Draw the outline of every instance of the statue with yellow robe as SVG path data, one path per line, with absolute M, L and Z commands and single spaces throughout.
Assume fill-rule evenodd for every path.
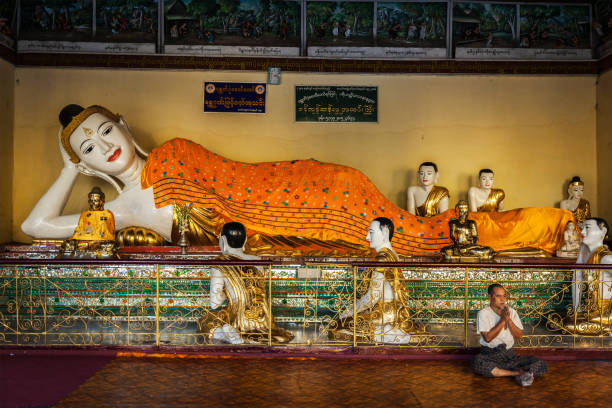
M 112 212 L 104 209 L 105 195 L 99 187 L 93 187 L 88 196 L 89 210 L 81 213 L 78 224 L 74 232 L 70 238 L 62 243 L 61 250 L 59 258 L 97 259 L 112 258 L 118 258 L 115 241 L 115 224 L 114 217 Z
M 505 194 L 504 190 L 497 188 L 493 188 L 494 178 L 493 170 L 485 168 L 479 171 L 479 187 L 473 186 L 468 191 L 469 210 L 472 212 L 489 212 L 504 211 L 504 204 Z
M 426 332 L 411 320 L 408 307 L 409 293 L 400 268 L 386 267 L 368 269 L 362 281 L 362 295 L 356 303 L 355 308 L 351 307 L 342 312 L 337 319 L 330 323 L 328 331 L 330 339 L 349 341 L 356 335 L 357 341 L 374 342 L 393 344 L 405 344 L 410 342 L 411 334 Z M 394 225 L 388 218 L 380 217 L 371 222 L 366 238 L 376 253 L 376 261 L 385 262 L 398 262 L 399 258 L 391 246 L 390 241 L 393 236 Z
M 116 198 L 105 205 L 114 214 L 117 230 L 136 227 L 153 231 L 166 241 L 175 242 L 178 238 L 178 219 L 174 211 L 177 205 L 193 204 L 188 227 L 190 245 L 217 245 L 219 231 L 226 222 L 237 221 L 246 226 L 249 235 L 246 252 L 253 254 L 268 254 L 288 256 L 368 256 L 370 251 L 362 233 L 368 226 L 368 219 L 382 216 L 391 219 L 395 226 L 394 250 L 400 255 L 437 256 L 442 248 L 451 244 L 447 222 L 455 216 L 453 209 L 448 211 L 448 197 L 444 191 L 428 202 L 437 203 L 436 210 L 441 213 L 425 219 L 400 208 L 386 198 L 362 172 L 344 165 L 325 163 L 313 159 L 256 163 L 239 162 L 219 155 L 192 141 L 178 138 L 167 141 L 147 154 L 136 142 L 124 118 L 100 106 L 82 107 L 70 104 L 61 111 L 60 151 L 64 160 L 64 168 L 21 225 L 25 233 L 37 239 L 65 239 L 71 236 L 79 221 L 79 214 L 61 214 L 79 174 L 101 177 L 116 187 L 119 193 Z M 478 225 L 480 243 L 499 251 L 521 247 L 533 247 L 552 254 L 561 244 L 565 224 L 573 218 L 571 212 L 553 208 L 525 208 L 498 213 L 475 213 L 470 216 Z M 434 175 L 434 166 L 421 166 L 428 184 Z M 126 235 L 122 242 L 138 242 Z
M 585 335 L 603 335 L 612 333 L 612 270 L 606 269 L 583 269 L 574 271 L 574 277 L 572 287 L 573 312 L 565 321 L 564 329 L 571 333 Z M 600 218 L 588 218 L 582 226 L 582 234 L 583 238 L 581 251 L 577 263 L 595 265 L 604 264 L 608 265 L 612 264 L 612 251 L 602 243 L 608 231 L 608 225 L 606 221 Z
M 584 183 L 578 176 L 574 176 L 568 185 L 568 199 L 561 201 L 560 208 L 572 211 L 579 226 L 587 219 L 591 217 L 590 202 L 583 198 L 584 190 Z
M 271 334 L 273 343 L 287 343 L 293 339 L 293 334 L 275 325 L 271 317 L 271 309 L 266 292 L 267 279 L 262 270 L 254 266 L 217 265 L 211 270 L 210 293 L 210 309 L 198 322 L 199 330 L 206 335 L 208 341 L 234 344 L 266 342 Z M 233 261 L 256 260 L 260 257 L 244 254 L 244 247 L 247 238 L 246 230 L 242 224 L 235 222 L 224 224 L 220 238 L 221 260 Z
M 422 217 L 431 217 L 446 211 L 449 207 L 449 193 L 447 188 L 435 185 L 439 177 L 438 168 L 436 164 L 432 162 L 425 162 L 420 164 L 417 174 L 417 179 L 418 185 L 409 187 L 407 194 L 407 208 L 409 213 Z

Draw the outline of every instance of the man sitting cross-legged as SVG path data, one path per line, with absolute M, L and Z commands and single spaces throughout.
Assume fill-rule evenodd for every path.
M 523 386 L 529 386 L 533 381 L 534 376 L 542 375 L 548 370 L 545 362 L 533 356 L 517 356 L 512 349 L 515 339 L 521 339 L 523 327 L 517 312 L 506 304 L 506 291 L 502 285 L 494 283 L 487 288 L 490 302 L 489 306 L 478 312 L 477 319 L 477 331 L 480 335 L 481 352 L 472 360 L 472 367 L 475 373 L 488 377 L 514 376 L 519 384 Z

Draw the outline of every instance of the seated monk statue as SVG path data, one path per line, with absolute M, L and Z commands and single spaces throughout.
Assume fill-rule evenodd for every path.
M 113 258 L 117 257 L 114 232 L 115 226 L 114 217 L 112 212 L 104 209 L 105 195 L 99 187 L 93 187 L 88 196 L 89 210 L 81 213 L 76 229 L 70 238 L 62 243 L 59 258 L 80 258 L 84 259 Z
M 284 329 L 277 327 L 270 318 L 271 311 L 266 292 L 267 279 L 265 273 L 259 268 L 252 266 L 241 266 L 219 265 L 211 270 L 210 291 L 210 310 L 198 322 L 199 329 L 213 342 L 225 342 L 233 344 L 256 343 L 267 341 L 270 331 L 270 322 L 272 322 L 271 333 L 273 342 L 284 343 L 293 340 L 293 335 Z M 244 246 L 247 240 L 246 229 L 242 224 L 235 222 L 230 222 L 223 226 L 219 241 L 222 254 L 218 259 L 233 261 L 260 259 L 258 256 L 244 254 Z
M 362 282 L 362 296 L 357 300 L 355 310 L 352 306 L 340 314 L 337 320 L 332 321 L 329 326 L 329 338 L 337 340 L 352 340 L 355 326 L 354 315 L 356 310 L 357 328 L 355 333 L 359 341 L 399 344 L 407 344 L 410 340 L 410 333 L 425 332 L 412 322 L 407 305 L 409 293 L 400 268 L 382 267 L 367 270 Z M 384 217 L 378 217 L 371 222 L 366 238 L 376 253 L 376 261 L 385 262 L 398 262 L 399 258 L 391 246 L 394 228 L 392 221 Z
M 370 250 L 362 232 L 370 225 L 367 220 L 380 216 L 391 219 L 395 225 L 394 250 L 403 255 L 438 255 L 441 248 L 451 244 L 448 232 L 448 221 L 455 215 L 453 210 L 428 218 L 416 217 L 388 200 L 364 174 L 350 167 L 310 160 L 251 163 L 238 162 L 218 155 L 193 142 L 183 139 L 173 139 L 156 148 L 147 156 L 134 140 L 124 118 L 100 106 L 82 107 L 70 104 L 60 112 L 60 145 L 64 166 L 56 180 L 39 200 L 21 226 L 25 233 L 37 239 L 65 239 L 70 237 L 79 220 L 79 214 L 61 214 L 79 173 L 104 178 L 120 191 L 116 198 L 106 203 L 106 207 L 114 213 L 117 231 L 132 227 L 145 228 L 159 234 L 164 240 L 176 243 L 179 236 L 175 206 L 194 204 L 189 216 L 188 239 L 192 245 L 217 245 L 219 232 L 223 224 L 232 221 L 241 222 L 248 230 L 246 253 L 298 256 L 369 256 Z M 474 213 L 470 216 L 479 226 L 480 242 L 498 251 L 520 247 L 535 247 L 552 254 L 561 244 L 566 223 L 573 218 L 571 212 L 553 208 L 527 208 L 497 213 Z M 431 166 L 424 166 L 424 170 L 436 170 Z
M 436 164 L 432 162 L 424 162 L 419 167 L 417 174 L 417 179 L 418 185 L 409 187 L 407 194 L 407 209 L 411 214 L 423 217 L 431 217 L 448 210 L 449 204 L 449 193 L 446 188 L 435 185 L 439 177 L 438 168 Z
M 494 172 L 490 169 L 481 169 L 479 172 L 479 187 L 472 186 L 468 191 L 469 212 L 481 212 L 504 211 L 505 192 L 501 189 L 492 188 L 494 181 Z
M 579 226 L 587 219 L 591 217 L 590 203 L 586 200 L 582 198 L 584 193 L 584 184 L 580 177 L 576 176 L 569 182 L 568 189 L 568 199 L 561 201 L 560 208 L 572 211 Z
M 582 269 L 574 271 L 572 291 L 573 310 L 577 312 L 567 317 L 564 328 L 571 333 L 586 335 L 599 335 L 612 333 L 612 270 L 598 269 Z M 580 254 L 577 260 L 577 264 L 612 264 L 612 252 L 603 242 L 609 230 L 607 222 L 600 218 L 588 218 L 584 223 L 581 230 L 583 239 Z
M 446 260 L 461 260 L 461 258 L 471 258 L 475 257 L 479 260 L 489 260 L 493 257 L 494 252 L 490 247 L 478 245 L 478 235 L 476 223 L 472 220 L 468 220 L 468 204 L 463 199 L 457 203 L 455 210 L 457 218 L 449 221 L 449 233 L 453 244 L 442 249 L 441 253 L 443 254 Z
M 581 242 L 581 236 L 577 229 L 575 224 L 572 220 L 567 223 L 566 229 L 563 236 L 564 236 L 563 244 L 556 252 L 557 257 L 566 258 L 577 258 L 579 254 L 580 250 Z

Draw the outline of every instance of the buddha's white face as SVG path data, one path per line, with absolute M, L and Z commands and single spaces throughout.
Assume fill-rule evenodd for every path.
M 70 137 L 70 144 L 73 150 L 85 165 L 94 170 L 110 175 L 118 175 L 130 167 L 135 158 L 135 148 L 128 128 L 121 120 L 119 124 L 101 113 L 95 113 L 86 118 Z
M 370 247 L 377 250 L 381 248 L 385 243 L 388 236 L 388 231 L 384 231 L 382 230 L 378 221 L 372 221 L 369 227 L 366 239 L 370 243 Z
M 605 228 L 600 228 L 597 224 L 596 220 L 589 219 L 591 220 L 586 220 L 582 226 L 581 231 L 583 239 L 583 243 L 589 247 L 602 245 L 604 239 L 607 232 Z
M 580 185 L 574 185 L 570 187 L 569 186 L 568 192 L 570 199 L 573 198 L 578 200 L 582 198 L 583 196 L 584 190 L 584 186 Z
M 436 172 L 433 166 L 421 166 L 417 174 L 417 179 L 419 184 L 423 186 L 429 186 L 433 185 L 437 182 L 438 178 L 438 172 Z
M 494 174 L 492 173 L 482 173 L 479 178 L 480 187 L 485 189 L 489 189 L 492 188 L 494 181 Z

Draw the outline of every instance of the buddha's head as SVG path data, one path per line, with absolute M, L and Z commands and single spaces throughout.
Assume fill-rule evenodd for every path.
M 220 249 L 223 254 L 227 253 L 231 250 L 229 249 L 242 250 L 246 243 L 247 236 L 246 233 L 246 229 L 242 223 L 236 222 L 230 222 L 225 224 L 222 228 L 220 235 L 219 242 Z
M 490 169 L 481 169 L 479 172 L 479 186 L 484 189 L 491 189 L 493 185 L 494 181 L 494 174 L 492 170 Z
M 417 174 L 417 180 L 420 185 L 425 186 L 429 186 L 433 185 L 437 183 L 439 174 L 438 173 L 438 168 L 436 164 L 432 162 L 424 162 L 420 164 Z
M 576 176 L 575 175 L 569 183 L 568 188 L 568 194 L 570 199 L 574 199 L 578 200 L 582 198 L 583 197 L 584 189 L 584 184 L 580 178 L 580 177 Z
M 366 236 L 366 240 L 370 242 L 370 247 L 378 251 L 380 249 L 385 245 L 389 245 L 391 240 L 393 236 L 394 228 L 393 222 L 389 218 L 383 217 L 378 217 L 371 222 Z
M 584 244 L 590 247 L 597 246 L 601 246 L 608 232 L 609 228 L 607 222 L 601 218 L 594 217 L 586 220 L 582 225 L 581 230 Z
M 104 209 L 105 195 L 99 187 L 95 186 L 88 194 L 88 199 L 89 209 L 93 211 L 100 211 Z
M 467 218 L 469 209 L 468 204 L 465 200 L 461 200 L 456 204 L 455 209 L 457 218 L 458 218 L 464 221 Z
M 61 141 L 63 147 L 73 163 L 90 170 L 112 176 L 117 176 L 127 169 L 133 162 L 136 155 L 135 151 L 136 147 L 127 124 L 121 116 L 114 114 L 105 108 L 96 105 L 85 108 L 78 105 L 67 105 L 60 113 L 59 118 L 62 126 Z

